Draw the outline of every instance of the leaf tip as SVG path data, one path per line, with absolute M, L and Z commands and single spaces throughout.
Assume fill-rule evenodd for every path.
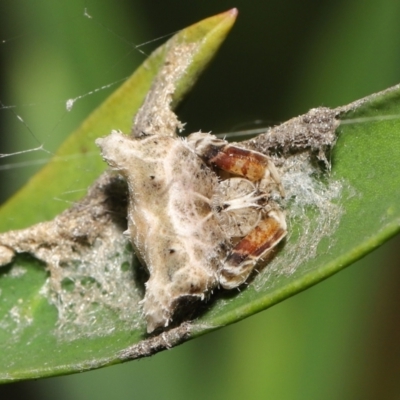
M 210 17 L 217 20 L 217 19 L 221 19 L 219 20 L 224 21 L 230 25 L 233 25 L 238 15 L 238 10 L 235 6 L 235 8 L 229 9 L 229 10 L 216 15 L 214 17 Z

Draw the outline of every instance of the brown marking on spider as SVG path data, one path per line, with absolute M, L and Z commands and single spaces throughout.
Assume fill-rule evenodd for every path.
M 204 156 L 209 158 L 209 163 L 225 171 L 245 177 L 253 181 L 259 180 L 263 177 L 268 164 L 267 158 L 261 154 L 227 144 L 220 147 L 213 145 Z
M 265 155 L 259 152 L 232 145 L 225 140 L 221 140 L 207 133 L 198 132 L 191 135 L 188 138 L 196 149 L 197 154 L 207 161 L 211 166 L 216 167 L 233 175 L 241 176 L 255 182 L 263 179 L 267 179 L 271 178 L 272 182 L 276 185 L 282 196 L 284 195 L 284 191 L 281 185 L 279 175 L 271 159 Z
M 282 213 L 270 212 L 255 228 L 234 246 L 228 255 L 221 270 L 219 279 L 221 286 L 227 289 L 232 289 L 240 285 L 246 280 L 253 270 L 255 265 L 260 258 L 264 256 L 280 242 L 286 236 L 286 224 Z

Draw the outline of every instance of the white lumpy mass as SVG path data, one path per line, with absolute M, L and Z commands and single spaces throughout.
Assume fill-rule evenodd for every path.
M 104 159 L 124 176 L 128 183 L 130 195 L 128 218 L 128 229 L 133 244 L 139 256 L 150 272 L 150 278 L 146 284 L 146 293 L 143 302 L 143 308 L 147 321 L 149 332 L 168 325 L 180 301 L 186 299 L 203 299 L 217 284 L 217 274 L 221 261 L 226 257 L 226 235 L 219 227 L 214 215 L 211 210 L 210 200 L 218 185 L 218 179 L 214 172 L 203 163 L 181 139 L 168 137 L 152 136 L 141 138 L 132 138 L 114 130 L 109 136 L 96 142 L 101 148 Z

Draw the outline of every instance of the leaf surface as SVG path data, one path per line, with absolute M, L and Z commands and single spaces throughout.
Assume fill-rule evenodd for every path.
M 245 290 L 217 294 L 198 319 L 175 330 L 164 338 L 146 338 L 144 322 L 137 330 L 127 330 L 117 317 L 107 314 L 104 318 L 114 318 L 114 329 L 105 335 L 80 337 L 76 339 L 60 338 L 55 334 L 58 313 L 41 294 L 47 273 L 40 263 L 28 256 L 19 256 L 12 266 L 5 268 L 0 278 L 0 337 L 2 360 L 0 367 L 0 380 L 5 381 L 33 378 L 82 371 L 144 355 L 237 321 L 269 307 L 323 280 L 367 254 L 399 231 L 400 223 L 400 88 L 396 87 L 340 111 L 342 123 L 338 130 L 338 141 L 332 153 L 332 172 L 321 184 L 323 189 L 337 182 L 339 189 L 332 202 L 335 207 L 325 215 L 308 206 L 298 215 L 288 205 L 288 217 L 291 234 L 269 265 L 257 275 Z M 60 149 L 55 159 L 36 176 L 0 210 L 0 226 L 2 230 L 18 228 L 51 218 L 61 211 L 61 206 L 51 199 L 69 186 L 76 176 L 85 171 L 84 180 L 88 186 L 105 167 L 94 146 L 94 139 L 107 134 L 113 128 L 129 131 L 133 113 L 140 105 L 162 61 L 163 49 L 159 49 L 132 77 L 97 110 L 83 124 Z M 179 102 L 213 54 L 233 23 L 235 14 L 228 12 L 204 21 L 181 32 L 182 40 L 196 40 L 202 43 L 202 51 L 191 67 L 188 80 L 179 84 L 175 103 Z M 74 163 L 67 157 L 72 155 L 79 155 Z M 299 263 L 298 268 L 291 268 L 295 263 Z M 95 320 L 92 325 L 102 324 Z

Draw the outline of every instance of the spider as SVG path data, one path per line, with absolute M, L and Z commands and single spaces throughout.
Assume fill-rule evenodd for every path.
M 180 309 L 197 300 L 206 300 L 215 288 L 233 289 L 242 285 L 253 271 L 258 261 L 267 255 L 286 235 L 286 224 L 285 217 L 276 200 L 284 194 L 278 173 L 270 158 L 260 153 L 238 147 L 207 133 L 194 133 L 183 139 L 173 134 L 145 133 L 139 130 L 128 136 L 119 131 L 112 131 L 110 135 L 96 140 L 106 162 L 125 177 L 129 186 L 128 234 L 140 260 L 147 267 L 150 276 L 146 284 L 146 293 L 142 302 L 148 332 L 167 327 Z

